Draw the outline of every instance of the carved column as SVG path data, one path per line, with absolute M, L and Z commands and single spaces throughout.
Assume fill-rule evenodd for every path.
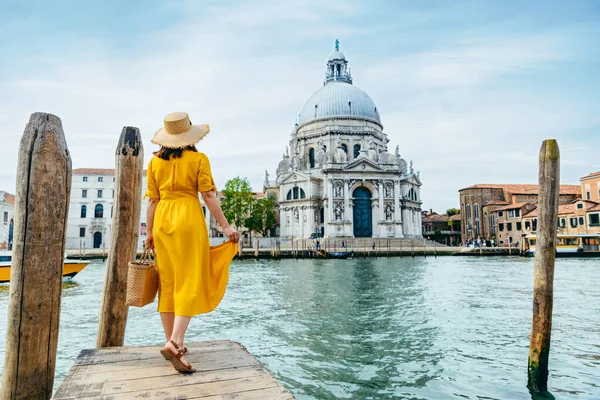
M 333 215 L 333 186 L 334 184 L 333 179 L 329 179 L 327 184 L 328 190 L 328 202 L 329 208 L 328 217 L 328 221 L 332 221 L 334 220 Z
M 383 180 L 378 180 L 379 208 L 379 219 L 380 221 L 385 220 L 384 210 L 383 191 Z
M 347 179 L 345 180 L 344 181 L 344 200 L 345 220 L 349 220 L 349 185 L 350 181 Z
M 400 208 L 399 195 L 400 189 L 399 182 L 398 180 L 394 180 L 394 207 L 395 211 L 394 213 L 396 222 L 402 222 L 401 212 Z

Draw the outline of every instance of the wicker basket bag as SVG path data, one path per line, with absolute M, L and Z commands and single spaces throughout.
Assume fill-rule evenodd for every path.
M 126 305 L 131 306 L 142 307 L 148 304 L 153 303 L 157 293 L 159 281 L 157 268 L 156 267 L 154 250 L 145 249 L 139 261 L 132 261 L 128 263 L 127 291 L 126 296 Z

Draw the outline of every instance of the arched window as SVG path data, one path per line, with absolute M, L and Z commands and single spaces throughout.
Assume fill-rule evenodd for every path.
M 287 194 L 286 199 L 289 200 L 305 199 L 306 198 L 304 189 L 297 187 L 293 187 L 295 188 L 290 189 Z
M 82 218 L 86 218 L 87 209 L 86 205 L 82 205 L 81 208 L 81 213 L 80 217 Z
M 348 152 L 347 146 L 346 144 L 342 144 L 342 148 L 347 155 Z
M 477 220 L 479 217 L 479 206 L 476 202 L 476 204 L 474 204 L 474 210 L 473 208 L 474 214 L 474 216 Z
M 357 159 L 359 157 L 361 148 L 360 145 L 356 144 L 355 146 L 354 144 L 354 159 Z
M 408 193 L 408 198 L 413 201 L 417 201 L 418 199 L 416 192 L 414 189 L 415 188 L 411 188 Z
M 470 204 L 466 204 L 466 216 L 469 220 L 471 217 L 471 209 Z
M 309 151 L 309 162 L 310 168 L 314 168 L 315 166 L 315 152 L 314 148 L 310 148 Z
M 103 218 L 103 206 L 102 204 L 98 204 L 95 206 L 95 210 L 94 217 L 97 218 Z

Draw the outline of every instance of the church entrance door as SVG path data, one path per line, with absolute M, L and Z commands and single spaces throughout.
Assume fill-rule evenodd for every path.
M 353 228 L 355 237 L 372 237 L 372 219 L 371 196 L 370 191 L 364 187 L 360 187 L 353 191 L 354 200 L 353 213 Z

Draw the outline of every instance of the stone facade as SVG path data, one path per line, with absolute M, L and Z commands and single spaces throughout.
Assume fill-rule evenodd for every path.
M 600 171 L 585 176 L 580 179 L 581 185 L 581 191 L 583 199 L 593 201 L 600 204 Z
M 291 134 L 289 144 L 277 169 L 277 176 L 274 183 L 265 178 L 265 189 L 278 195 L 280 234 L 283 238 L 308 237 L 316 233 L 326 237 L 421 237 L 421 206 L 419 173 L 400 156 L 399 147 L 392 153 L 388 152 L 388 139 L 383 130 L 377 109 L 369 97 L 353 85 L 344 55 L 336 47 L 327 64 L 325 85 L 311 97 L 302 110 L 299 119 Z
M 14 222 L 15 200 L 15 196 L 9 193 L 0 190 L 0 218 L 2 218 L 0 221 L 0 249 L 5 250 L 11 250 L 13 241 L 14 231 Z

